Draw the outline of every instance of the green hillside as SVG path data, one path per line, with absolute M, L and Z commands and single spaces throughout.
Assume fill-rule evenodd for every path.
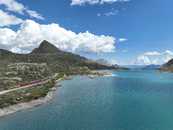
M 117 65 L 115 66 L 106 65 L 98 63 L 94 61 L 89 60 L 84 57 L 71 53 L 63 51 L 57 48 L 53 45 L 47 41 L 43 41 L 38 48 L 34 49 L 31 53 L 27 54 L 17 54 L 4 50 L 0 50 L 0 61 L 1 67 L 5 66 L 12 63 L 46 63 L 52 71 L 53 72 L 58 72 L 71 73 L 72 69 L 74 72 L 74 68 L 78 69 L 80 67 L 89 67 L 87 68 L 92 70 L 99 69 L 121 69 Z

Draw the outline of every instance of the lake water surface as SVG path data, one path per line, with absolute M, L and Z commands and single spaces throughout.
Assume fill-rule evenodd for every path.
M 119 71 L 114 73 L 114 77 L 101 77 L 93 79 L 90 79 L 85 76 L 77 76 L 70 80 L 62 82 L 62 87 L 57 90 L 53 100 L 48 103 L 38 107 L 20 112 L 1 118 L 0 119 L 0 130 L 173 130 L 173 74 L 169 73 L 161 73 L 157 71 Z

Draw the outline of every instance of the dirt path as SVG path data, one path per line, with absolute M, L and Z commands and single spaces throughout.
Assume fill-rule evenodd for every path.
M 48 82 L 49 80 L 50 79 L 36 83 L 24 86 L 12 89 L 1 91 L 0 90 L 0 95 L 1 95 L 11 92 L 22 89 L 33 87 L 35 86 L 44 84 Z

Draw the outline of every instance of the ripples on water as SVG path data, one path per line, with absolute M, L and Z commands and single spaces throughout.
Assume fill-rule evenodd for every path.
M 16 113 L 0 119 L 0 130 L 173 130 L 173 74 L 169 73 L 161 73 L 157 71 L 119 71 L 117 72 L 113 72 L 112 76 L 90 79 L 85 76 L 80 77 L 76 77 L 71 80 L 62 82 L 62 87 L 58 89 L 54 98 L 52 101 L 39 107 L 24 111 Z

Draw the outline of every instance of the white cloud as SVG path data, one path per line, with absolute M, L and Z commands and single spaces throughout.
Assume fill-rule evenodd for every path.
M 37 11 L 30 10 L 26 10 L 26 11 L 31 17 L 39 19 L 44 20 L 44 17 L 36 12 Z
M 18 12 L 16 13 L 21 13 L 22 14 L 25 9 L 24 5 L 14 0 L 0 0 L 0 4 L 3 5 L 5 5 L 9 11 Z
M 135 64 L 142 65 L 144 65 L 157 64 L 155 65 L 159 64 L 159 65 L 163 64 L 167 62 L 171 59 L 173 58 L 173 52 L 169 50 L 165 50 L 167 51 L 161 53 L 161 52 L 154 51 L 152 52 L 146 52 L 143 54 L 137 57 L 136 62 L 135 60 Z
M 155 51 L 151 51 L 153 52 L 145 52 L 144 55 L 149 56 L 160 56 L 161 54 L 162 53 Z
M 100 0 L 100 2 L 101 4 L 108 3 L 121 2 L 129 2 L 131 0 Z
M 75 5 L 79 5 L 90 4 L 91 5 L 100 3 L 99 2 L 99 0 L 71 0 L 71 4 L 72 6 Z
M 166 54 L 173 55 L 173 52 L 169 50 L 167 50 L 163 53 Z
M 125 38 L 119 38 L 120 39 L 117 41 L 121 42 L 125 42 L 129 40 Z
M 8 14 L 8 13 L 1 10 L 0 11 L 0 27 L 6 26 L 15 25 L 22 23 L 24 21 L 21 19 L 16 17 L 16 16 Z
M 97 14 L 98 17 L 103 16 L 113 16 L 118 14 L 119 10 L 112 10 L 114 11 L 107 12 L 102 14 L 100 13 Z
M 26 7 L 21 3 L 20 3 L 15 0 L 0 0 L 0 5 L 4 5 L 5 6 L 7 10 L 21 14 L 27 13 L 30 17 L 31 17 L 39 19 L 43 19 L 43 18 L 40 14 L 35 11 L 31 10 Z
M 119 64 L 117 60 L 113 59 L 109 59 L 109 63 L 112 65 L 114 65 Z
M 114 11 L 112 11 L 110 12 L 104 13 L 105 16 L 113 16 L 118 14 L 118 10 Z
M 71 0 L 71 4 L 72 6 L 76 5 L 80 5 L 79 6 L 87 4 L 91 5 L 100 4 L 100 5 L 103 4 L 109 4 L 117 2 L 127 2 L 131 0 Z
M 87 31 L 87 32 L 76 34 L 76 33 L 69 30 L 67 30 L 61 27 L 57 24 L 51 23 L 53 24 L 48 24 L 46 25 L 37 23 L 31 20 L 28 20 L 24 21 L 19 30 L 15 32 L 10 29 L 0 29 L 0 34 L 1 32 L 0 39 L 0 47 L 6 49 L 8 49 L 15 52 L 23 53 L 30 52 L 33 48 L 37 47 L 42 40 L 47 40 L 49 41 L 59 48 L 63 50 L 79 53 L 80 52 L 89 52 L 98 53 L 113 52 L 115 49 L 115 38 L 111 36 L 99 35 L 95 35 Z
M 12 31 L 11 29 L 5 28 L 1 28 L 0 31 L 0 45 L 1 49 L 2 47 L 6 49 L 10 49 L 13 44 L 11 42 L 15 39 L 16 35 L 16 32 Z

